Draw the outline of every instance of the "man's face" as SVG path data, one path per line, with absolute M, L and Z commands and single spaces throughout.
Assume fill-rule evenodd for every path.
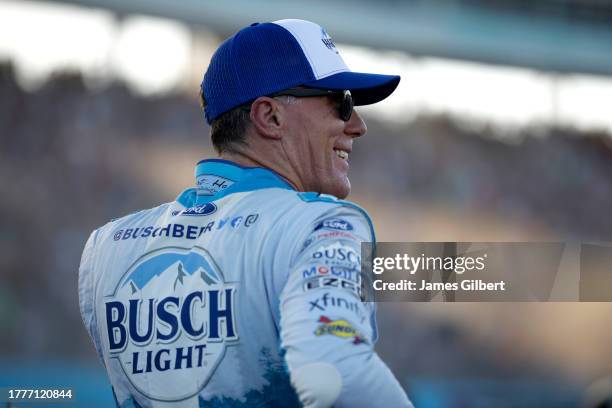
M 305 191 L 313 191 L 344 198 L 349 194 L 351 187 L 348 175 L 350 154 L 354 139 L 365 134 L 367 130 L 366 125 L 358 113 L 354 111 L 349 121 L 345 122 L 338 115 L 337 102 L 331 97 L 323 96 L 290 99 L 284 103 L 287 114 L 287 131 L 283 138 L 283 148 L 289 159 L 294 171 L 298 176 Z

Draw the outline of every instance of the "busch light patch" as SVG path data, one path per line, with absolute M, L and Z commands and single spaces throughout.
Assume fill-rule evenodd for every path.
M 104 316 L 107 334 L 102 338 L 112 360 L 116 359 L 133 387 L 149 398 L 162 401 L 178 401 L 194 396 L 204 387 L 224 355 L 227 346 L 238 341 L 234 303 L 237 289 L 237 284 L 226 282 L 221 272 L 208 252 L 201 247 L 185 248 L 169 247 L 150 252 L 142 257 L 129 268 L 111 294 L 105 298 L 98 315 Z
M 315 227 L 315 231 L 323 229 L 333 230 L 348 231 L 353 230 L 353 226 L 348 222 L 342 219 L 338 218 L 331 218 L 322 221 Z
M 324 264 L 330 266 L 336 266 L 344 268 L 353 269 L 360 268 L 361 262 L 361 256 L 359 251 L 350 246 L 344 245 L 340 242 L 333 242 L 335 243 L 325 246 L 321 246 L 312 250 L 311 255 L 312 262 L 318 263 L 319 265 Z

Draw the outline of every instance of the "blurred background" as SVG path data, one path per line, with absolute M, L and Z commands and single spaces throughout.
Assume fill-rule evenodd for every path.
M 310 19 L 326 27 L 352 70 L 403 75 L 398 90 L 383 103 L 361 108 L 370 132 L 355 145 L 351 158 L 353 192 L 349 198 L 366 208 L 374 219 L 379 241 L 608 241 L 612 239 L 612 65 L 612 3 L 606 0 L 383 0 L 283 2 L 275 0 L 237 0 L 232 2 L 139 0 L 0 1 L 0 386 L 55 386 L 75 388 L 78 406 L 113 406 L 110 386 L 81 322 L 77 302 L 77 271 L 82 249 L 90 231 L 111 219 L 170 200 L 193 183 L 193 164 L 214 154 L 198 103 L 199 84 L 214 48 L 226 37 L 251 22 L 291 18 Z M 598 395 L 612 394 L 612 303 L 380 303 L 379 326 L 382 336 L 376 348 L 419 407 L 596 407 Z

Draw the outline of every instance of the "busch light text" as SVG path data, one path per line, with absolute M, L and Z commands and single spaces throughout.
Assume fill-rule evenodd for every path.
M 108 342 L 111 354 L 122 353 L 130 343 L 133 351 L 126 362 L 131 368 L 131 374 L 137 374 L 198 367 L 202 366 L 208 342 L 220 342 L 237 338 L 233 309 L 233 303 L 236 288 L 231 287 L 223 289 L 198 290 L 191 292 L 184 296 L 168 296 L 161 299 L 154 298 L 144 299 L 130 299 L 126 302 L 116 300 L 105 303 Z M 188 341 L 176 342 L 182 338 Z

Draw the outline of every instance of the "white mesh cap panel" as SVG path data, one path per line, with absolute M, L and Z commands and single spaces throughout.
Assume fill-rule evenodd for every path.
M 311 66 L 317 80 L 324 78 L 336 73 L 350 71 L 337 50 L 331 38 L 323 28 L 316 24 L 308 21 L 293 19 L 285 19 L 272 22 L 281 26 L 290 32 L 296 39 L 300 45 Z

